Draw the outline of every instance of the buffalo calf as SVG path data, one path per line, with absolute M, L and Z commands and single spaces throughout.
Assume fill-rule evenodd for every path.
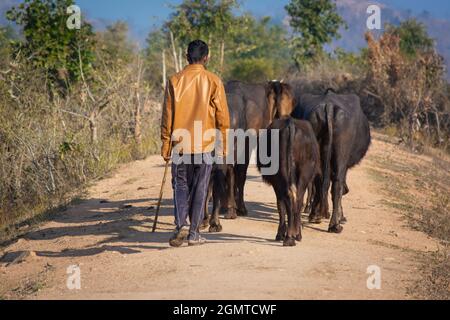
M 264 181 L 272 186 L 275 192 L 277 199 L 277 203 L 280 221 L 278 231 L 276 238 L 277 241 L 284 241 L 284 246 L 295 246 L 296 240 L 301 242 L 301 212 L 303 205 L 303 199 L 308 185 L 316 178 L 320 179 L 320 153 L 318 143 L 311 125 L 307 121 L 297 120 L 290 117 L 285 117 L 274 121 L 268 128 L 266 136 L 260 140 L 260 144 L 266 144 L 266 150 L 270 151 L 273 143 L 279 144 L 278 154 L 274 155 L 270 154 L 272 161 L 279 161 L 279 169 L 275 175 L 265 175 L 261 170 L 265 167 L 258 157 L 258 168 L 262 172 Z M 279 130 L 279 141 L 272 141 L 271 130 Z M 286 227 L 286 214 L 288 218 L 288 222 Z

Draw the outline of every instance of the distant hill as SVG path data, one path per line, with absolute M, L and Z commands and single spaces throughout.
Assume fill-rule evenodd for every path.
M 389 23 L 397 25 L 402 21 L 411 18 L 415 18 L 419 21 L 425 24 L 431 37 L 435 39 L 438 51 L 445 59 L 447 65 L 448 79 L 450 79 L 450 17 L 447 19 L 440 19 L 425 11 L 419 14 L 413 14 L 411 11 L 398 9 L 387 4 L 382 0 L 377 1 L 359 0 L 336 0 L 339 14 L 344 18 L 348 26 L 347 30 L 341 30 L 341 34 L 342 38 L 334 42 L 330 47 L 332 48 L 341 47 L 349 51 L 355 51 L 367 46 L 363 35 L 367 31 L 366 22 L 369 16 L 366 11 L 369 5 L 375 4 L 379 5 L 382 10 L 382 25 Z M 288 25 L 288 21 L 284 7 L 284 1 L 276 2 L 273 6 L 270 11 L 273 23 Z M 270 13 L 257 12 L 258 16 Z
M 378 4 L 382 9 L 382 24 L 389 23 L 397 25 L 402 21 L 411 18 L 415 18 L 419 21 L 425 24 L 431 37 L 435 39 L 438 51 L 445 59 L 447 65 L 448 78 L 450 79 L 450 68 L 448 68 L 450 64 L 450 20 L 434 18 L 430 13 L 425 11 L 418 15 L 414 15 L 410 11 L 404 10 L 399 10 L 384 4 L 381 0 Z M 367 31 L 366 26 L 366 22 L 368 15 L 366 12 L 367 8 L 370 4 L 376 4 L 378 2 L 362 0 L 339 0 L 337 3 L 339 13 L 346 21 L 349 29 L 341 31 L 342 38 L 334 43 L 333 46 L 339 46 L 348 50 L 354 51 L 366 46 L 363 34 Z

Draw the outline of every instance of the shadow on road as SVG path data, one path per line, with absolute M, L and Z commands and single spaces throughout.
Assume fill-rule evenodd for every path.
M 46 257 L 70 257 L 93 256 L 106 252 L 117 252 L 123 254 L 136 254 L 148 249 L 159 250 L 171 249 L 168 244 L 174 225 L 163 221 L 168 218 L 159 220 L 157 233 L 151 233 L 151 227 L 154 221 L 157 199 L 144 198 L 124 201 L 108 201 L 101 199 L 91 199 L 81 202 L 77 206 L 50 218 L 49 222 L 61 223 L 61 226 L 54 226 L 27 233 L 24 238 L 30 241 L 48 241 L 71 237 L 86 237 L 93 236 L 103 239 L 93 244 L 80 248 L 67 248 L 60 251 L 35 251 L 36 255 Z M 274 223 L 274 235 L 275 235 L 278 216 L 275 204 L 265 204 L 248 201 L 247 206 L 250 216 L 241 218 L 246 220 Z M 223 233 L 204 233 L 210 243 L 225 243 L 250 242 L 271 245 L 277 244 L 271 239 L 227 233 L 225 229 Z M 173 215 L 173 204 L 171 199 L 164 199 L 161 205 L 160 217 L 169 217 Z

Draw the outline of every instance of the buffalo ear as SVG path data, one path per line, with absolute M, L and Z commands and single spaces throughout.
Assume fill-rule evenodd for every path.
M 265 90 L 266 88 L 266 99 L 269 109 L 269 113 L 270 121 L 272 121 L 273 115 L 274 113 L 275 103 L 274 99 L 270 99 L 270 97 L 272 94 L 276 95 L 276 90 L 274 81 L 269 81 L 266 85 Z

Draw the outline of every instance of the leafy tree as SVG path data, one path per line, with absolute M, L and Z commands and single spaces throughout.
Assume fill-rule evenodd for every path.
M 146 80 L 152 83 L 163 83 L 163 60 L 162 56 L 164 55 L 164 60 L 166 67 L 166 75 L 175 73 L 175 68 L 172 59 L 169 59 L 170 46 L 170 42 L 167 36 L 161 29 L 156 29 L 150 32 L 146 40 L 147 46 L 144 52 L 146 69 Z M 163 84 L 160 88 L 164 88 Z
M 74 0 L 25 0 L 25 1 L 7 12 L 7 18 L 12 21 L 21 26 L 23 31 L 24 41 L 16 41 L 14 46 L 16 51 L 26 55 L 27 59 L 36 67 L 46 69 L 52 81 L 67 85 L 72 81 L 77 81 L 81 78 L 80 58 L 81 56 L 81 65 L 84 73 L 88 74 L 91 68 L 91 64 L 94 58 L 93 52 L 94 40 L 91 24 L 84 22 L 80 30 L 70 30 L 67 26 L 67 20 L 69 16 L 66 11 L 69 6 L 74 4 Z
M 9 26 L 5 26 L 7 27 L 0 27 L 0 67 L 1 69 L 5 68 L 8 64 L 9 63 L 12 49 L 11 46 L 11 41 L 12 41 L 16 38 L 14 30 Z
M 172 34 L 180 47 L 184 48 L 191 41 L 195 39 L 202 39 L 208 43 L 212 52 L 217 52 L 212 57 L 210 65 L 216 71 L 223 71 L 225 57 L 226 43 L 230 38 L 233 33 L 233 27 L 235 20 L 233 9 L 238 7 L 237 0 L 184 0 L 181 4 L 173 7 L 174 11 L 169 20 L 165 25 L 165 31 Z M 177 53 L 174 47 L 174 58 Z
M 209 43 L 211 56 L 208 68 L 220 74 L 226 79 L 232 79 L 253 82 L 259 82 L 281 77 L 287 68 L 291 57 L 287 42 L 286 28 L 272 24 L 270 18 L 255 19 L 251 14 L 236 15 L 233 9 L 238 7 L 238 1 L 222 0 L 185 0 L 179 5 L 173 7 L 174 11 L 162 28 L 152 31 L 147 38 L 146 62 L 147 78 L 158 83 L 163 83 L 163 69 L 167 75 L 180 70 L 185 59 L 184 55 L 187 44 L 194 39 L 199 38 Z
M 299 68 L 317 59 L 322 54 L 324 45 L 331 42 L 335 38 L 340 38 L 338 31 L 340 27 L 345 25 L 344 20 L 336 13 L 336 4 L 330 0 L 292 0 L 285 8 L 290 17 L 290 25 L 294 31 L 291 46 L 294 51 L 293 56 L 296 63 Z
M 266 59 L 262 58 L 246 58 L 233 64 L 228 76 L 229 79 L 235 79 L 246 82 L 252 83 L 259 82 L 263 82 L 273 78 L 275 73 L 273 64 L 269 63 Z
M 226 31 L 233 21 L 233 8 L 237 7 L 237 2 L 234 0 L 185 0 L 180 4 L 173 7 L 174 11 L 169 21 L 167 22 L 166 27 L 176 34 L 178 40 L 185 44 L 195 39 L 204 39 L 210 43 L 213 38 L 217 40 L 216 36 L 220 39 L 225 38 Z
M 118 21 L 108 26 L 105 31 L 97 33 L 97 47 L 100 49 L 102 58 L 108 67 L 113 67 L 125 64 L 131 61 L 135 47 L 128 38 L 129 27 L 127 23 L 122 21 Z
M 344 65 L 351 66 L 364 70 L 367 66 L 366 67 L 367 57 L 367 50 L 366 48 L 362 48 L 359 52 L 349 52 L 339 47 L 334 50 L 334 56 L 336 60 L 340 63 Z
M 229 61 L 230 66 L 225 76 L 229 79 L 236 79 L 249 82 L 260 82 L 280 77 L 285 71 L 290 62 L 290 57 L 286 39 L 286 30 L 280 26 L 276 25 L 271 25 L 271 21 L 269 17 L 265 17 L 259 20 L 250 15 L 245 15 L 238 18 L 236 24 L 237 28 L 230 44 Z
M 423 52 L 428 51 L 434 48 L 434 40 L 430 38 L 427 32 L 426 26 L 415 19 L 410 19 L 402 22 L 399 26 L 387 25 L 386 30 L 387 32 L 397 36 L 400 38 L 400 48 L 403 53 L 410 57 L 415 57 L 418 52 Z

